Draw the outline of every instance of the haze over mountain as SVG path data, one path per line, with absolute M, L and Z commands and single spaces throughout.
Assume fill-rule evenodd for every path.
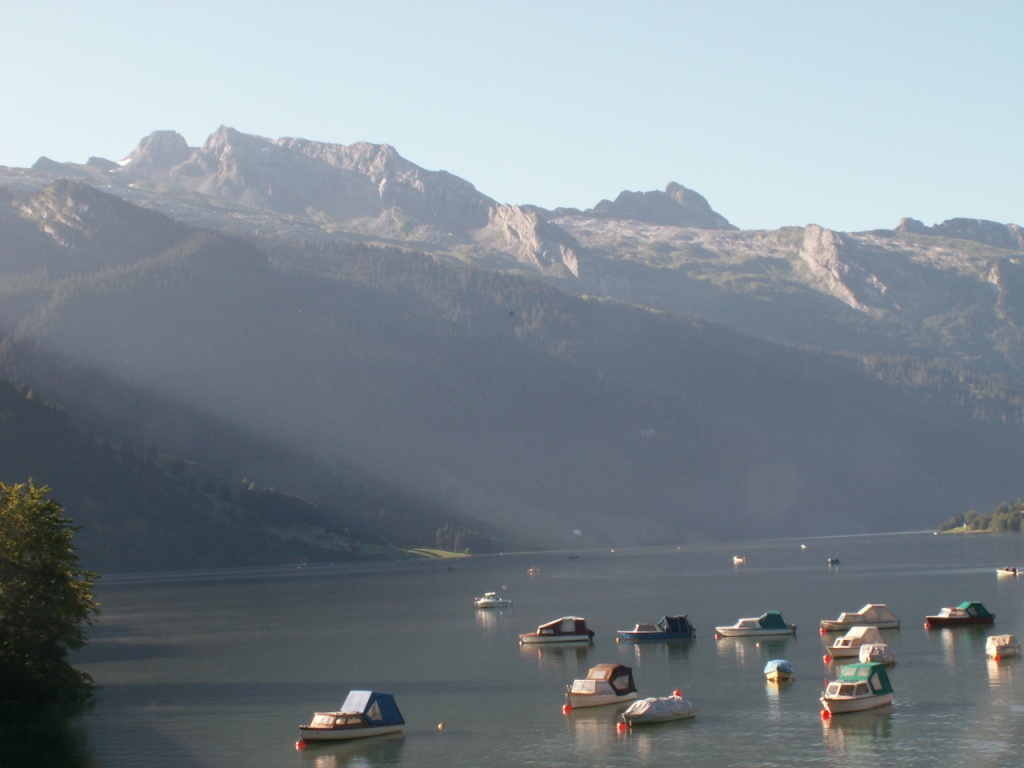
M 0 363 L 5 377 L 66 408 L 70 421 L 99 435 L 200 462 L 232 483 L 271 486 L 307 499 L 321 533 L 341 536 L 345 489 L 373 488 L 383 519 L 409 521 L 411 504 L 430 523 L 400 544 L 431 546 L 455 529 L 478 550 L 516 546 L 623 546 L 734 537 L 799 536 L 933 527 L 953 514 L 1018 496 L 1023 419 L 1021 301 L 1024 237 L 1018 226 L 958 219 L 930 227 L 907 218 L 890 230 L 842 234 L 811 225 L 774 231 L 738 231 L 698 193 L 673 182 L 662 191 L 624 192 L 586 211 L 502 205 L 450 173 L 421 169 L 384 144 L 329 145 L 298 139 L 269 140 L 221 127 L 198 149 L 171 131 L 153 133 L 119 163 L 96 158 L 81 166 L 42 159 L 31 169 L 0 169 Z M 0 480 L 14 478 L 0 457 Z

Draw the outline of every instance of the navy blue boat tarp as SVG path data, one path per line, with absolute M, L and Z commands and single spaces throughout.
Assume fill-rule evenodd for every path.
M 362 713 L 373 726 L 393 725 L 404 725 L 405 721 L 399 710 L 392 694 L 361 690 L 354 690 L 349 692 L 341 708 L 342 713 Z

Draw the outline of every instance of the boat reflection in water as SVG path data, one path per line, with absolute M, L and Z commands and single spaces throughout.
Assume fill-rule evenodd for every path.
M 400 733 L 376 737 L 372 739 L 343 742 L 310 742 L 301 753 L 301 765 L 313 768 L 339 768 L 356 765 L 399 765 L 401 756 L 405 743 L 404 737 Z
M 883 765 L 888 762 L 884 759 L 887 745 L 893 734 L 892 719 L 894 708 L 890 705 L 863 712 L 851 713 L 838 718 L 822 719 L 822 732 L 824 744 L 829 751 L 849 756 L 863 757 L 867 760 L 870 755 L 870 764 Z

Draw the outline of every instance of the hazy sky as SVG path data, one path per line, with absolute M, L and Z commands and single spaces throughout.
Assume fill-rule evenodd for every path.
M 43 155 L 59 161 L 85 162 L 91 155 L 120 160 L 153 130 L 174 129 L 196 147 L 221 125 L 270 138 L 289 136 L 334 143 L 384 142 L 424 169 L 451 171 L 501 202 L 587 208 L 624 190 L 661 190 L 672 180 L 702 193 L 716 210 L 743 229 L 814 223 L 844 231 L 893 227 L 903 215 L 932 224 L 957 215 L 1024 224 L 1024 2 L 1016 0 L 842 2 L 522 0 L 0 0 L 0 165 L 29 166 Z

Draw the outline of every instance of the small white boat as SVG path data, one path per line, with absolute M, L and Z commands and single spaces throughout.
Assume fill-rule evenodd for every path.
M 995 660 L 1000 660 L 1004 658 L 1021 656 L 1021 643 L 1014 635 L 1008 634 L 989 636 L 986 641 L 986 655 Z
M 630 728 L 634 725 L 667 722 L 677 720 L 692 718 L 697 714 L 697 708 L 687 699 L 677 694 L 666 697 L 653 697 L 635 700 L 622 714 L 622 719 Z
M 829 654 L 834 658 L 859 657 L 861 646 L 872 644 L 886 644 L 877 627 L 869 626 L 867 627 L 854 627 L 841 637 L 837 638 L 828 648 Z
M 511 607 L 513 604 L 511 599 L 505 598 L 500 596 L 495 592 L 487 592 L 481 597 L 474 598 L 474 605 L 478 608 L 496 608 Z
M 901 621 L 889 610 L 885 604 L 868 604 L 856 612 L 843 612 L 836 620 L 822 620 L 820 624 L 821 630 L 827 632 L 846 631 L 856 626 L 874 626 L 880 629 L 898 629 Z
M 796 625 L 787 624 L 779 611 L 769 611 L 756 618 L 741 618 L 733 626 L 716 626 L 716 637 L 776 636 L 783 635 L 795 635 Z
M 746 563 L 746 557 L 744 556 L 737 555 L 733 557 L 733 564 L 741 564 Z
M 1024 576 L 1024 570 L 1015 566 L 1006 566 L 1006 567 L 997 569 L 997 575 L 1011 577 Z
M 768 682 L 779 684 L 792 681 L 793 677 L 793 666 L 788 660 L 782 659 L 769 660 L 764 669 L 764 673 Z
M 392 694 L 361 690 L 354 690 L 349 692 L 339 711 L 315 712 L 309 725 L 299 725 L 300 746 L 306 742 L 343 741 L 404 732 L 405 723 Z
M 861 645 L 858 656 L 860 662 L 867 663 L 871 662 L 880 663 L 888 666 L 896 664 L 896 659 L 895 652 L 889 644 L 883 643 L 870 643 Z
M 539 626 L 535 632 L 519 634 L 520 644 L 591 642 L 595 633 L 587 627 L 585 619 L 571 616 L 562 618 Z
M 604 663 L 595 666 L 590 669 L 585 679 L 576 679 L 566 690 L 566 704 L 571 708 L 592 707 L 623 703 L 635 700 L 637 696 L 637 690 L 634 681 L 631 668 L 622 664 Z
M 884 666 L 878 663 L 853 663 L 843 668 L 838 678 L 830 683 L 820 697 L 825 713 L 836 714 L 861 711 L 891 704 L 894 697 L 893 689 Z

